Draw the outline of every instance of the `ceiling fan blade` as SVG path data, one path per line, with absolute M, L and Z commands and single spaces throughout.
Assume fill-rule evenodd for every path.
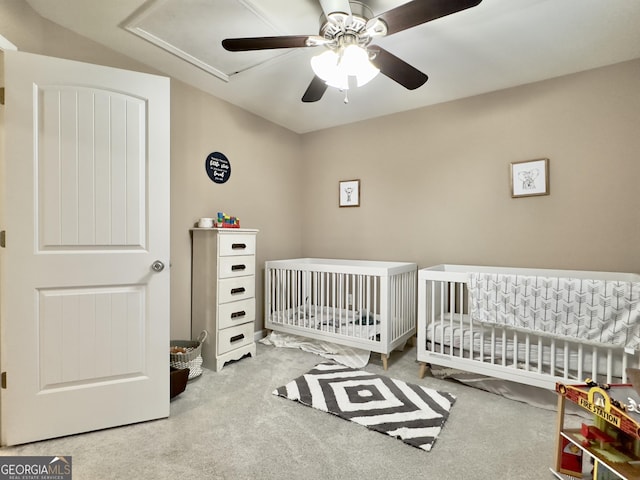
M 433 20 L 454 13 L 476 6 L 483 0 L 413 0 L 388 11 L 376 17 L 384 21 L 387 26 L 387 36 L 401 31 Z
M 226 50 L 235 52 L 240 51 L 261 50 L 265 49 L 294 48 L 305 47 L 318 45 L 316 36 L 274 36 L 272 37 L 233 38 L 223 40 L 222 45 Z
M 406 62 L 387 51 L 376 45 L 375 47 L 370 47 L 369 50 L 375 53 L 375 57 L 370 61 L 379 69 L 381 73 L 400 84 L 409 90 L 413 90 L 423 85 L 428 80 L 428 76 Z
M 301 100 L 306 103 L 315 102 L 321 99 L 323 95 L 327 89 L 328 85 L 322 79 L 315 75 L 314 77 L 304 94 Z

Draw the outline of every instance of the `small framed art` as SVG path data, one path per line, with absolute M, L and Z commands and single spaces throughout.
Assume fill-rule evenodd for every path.
M 339 207 L 360 207 L 360 179 L 355 180 L 345 180 L 339 182 Z
M 538 159 L 518 162 L 512 162 L 510 168 L 511 195 L 513 198 L 542 195 L 549 195 L 549 159 Z

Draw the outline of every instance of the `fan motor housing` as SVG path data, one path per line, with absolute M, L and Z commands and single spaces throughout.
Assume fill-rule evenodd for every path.
M 339 42 L 342 37 L 353 37 L 351 38 L 345 38 L 345 43 L 356 43 L 362 46 L 370 44 L 371 38 L 367 31 L 367 23 L 369 19 L 373 18 L 373 13 L 370 8 L 360 2 L 354 1 L 350 1 L 351 15 L 347 13 L 338 11 L 330 13 L 328 17 L 322 14 L 320 20 L 320 28 L 319 35 L 329 40 Z

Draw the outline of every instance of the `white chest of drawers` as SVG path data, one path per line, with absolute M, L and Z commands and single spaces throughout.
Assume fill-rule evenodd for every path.
M 255 267 L 256 237 L 258 230 L 240 229 L 194 228 L 192 232 L 192 335 L 194 339 L 205 329 L 209 334 L 202 347 L 203 366 L 218 371 L 229 361 L 239 359 L 248 354 L 255 356 L 256 348 L 254 340 L 255 302 Z

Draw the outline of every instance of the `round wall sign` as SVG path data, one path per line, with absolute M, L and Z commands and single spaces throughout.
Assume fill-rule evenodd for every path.
M 212 152 L 207 157 L 205 163 L 205 168 L 209 177 L 213 182 L 221 184 L 226 182 L 230 178 L 231 170 L 230 162 L 225 155 L 219 152 Z

